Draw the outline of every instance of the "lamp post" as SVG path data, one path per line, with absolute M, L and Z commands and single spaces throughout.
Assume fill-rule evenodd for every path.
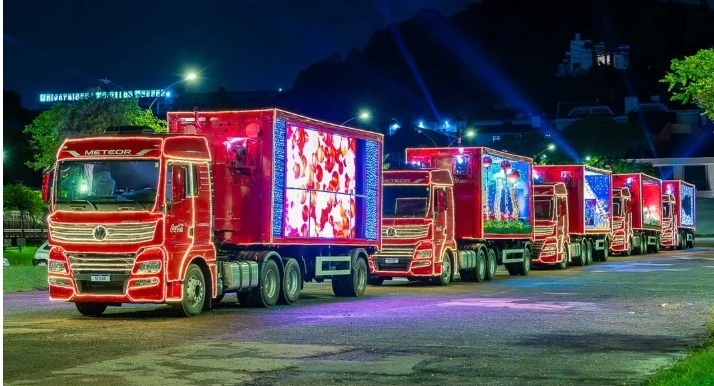
M 458 142 L 458 145 L 461 146 L 462 134 L 461 132 L 460 132 L 456 139 L 455 139 L 449 143 L 450 144 L 446 147 L 450 147 L 456 142 Z M 476 133 L 474 130 L 470 130 L 463 134 L 463 136 L 465 136 L 468 138 L 472 137 L 476 135 Z
M 538 153 L 532 158 L 535 160 L 536 160 L 547 151 L 551 151 L 555 150 L 556 146 L 555 145 L 551 143 L 544 149 Z
M 185 77 L 163 88 L 158 95 L 154 98 L 152 102 L 147 109 L 151 110 L 154 104 L 155 103 L 156 103 L 159 98 L 165 94 L 167 90 L 176 85 L 187 81 L 193 80 L 197 78 L 197 74 L 192 72 L 193 73 L 190 73 Z M 158 114 L 158 106 L 157 108 L 157 116 Z
M 362 120 L 369 119 L 371 116 L 370 112 L 367 111 L 363 112 L 358 115 L 347 120 L 340 124 L 343 126 L 352 121 L 358 119 Z

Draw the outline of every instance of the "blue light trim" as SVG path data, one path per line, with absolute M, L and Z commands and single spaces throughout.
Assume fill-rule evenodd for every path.
M 273 175 L 274 182 L 273 203 L 272 233 L 274 237 L 281 237 L 283 229 L 284 196 L 285 192 L 286 144 L 286 122 L 282 120 L 276 120 L 274 134 L 274 152 Z
M 366 204 L 365 227 L 365 238 L 368 240 L 377 240 L 378 235 L 381 230 L 381 225 L 378 220 L 378 201 L 380 181 L 379 182 L 381 166 L 379 158 L 381 151 L 379 142 L 367 140 L 365 146 L 366 159 L 365 162 L 365 188 Z

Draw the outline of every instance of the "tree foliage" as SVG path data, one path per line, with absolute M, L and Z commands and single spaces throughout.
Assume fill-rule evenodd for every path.
M 28 166 L 36 170 L 45 169 L 53 163 L 60 145 L 66 138 L 71 136 L 101 134 L 108 128 L 113 126 L 132 125 L 152 127 L 156 132 L 166 131 L 166 122 L 154 116 L 152 111 L 140 108 L 137 99 L 89 98 L 73 103 L 61 103 L 53 105 L 49 110 L 43 112 L 29 125 L 25 127 L 24 132 L 30 135 L 29 149 L 33 152 L 31 161 L 26 162 Z
M 39 219 L 46 211 L 46 204 L 43 202 L 40 190 L 34 190 L 22 184 L 9 184 L 3 186 L 3 212 L 14 210 L 19 211 L 22 219 L 31 218 Z M 23 226 L 22 231 L 24 238 L 24 222 L 20 222 Z
M 694 55 L 685 57 L 684 59 L 673 59 L 671 62 L 671 71 L 666 73 L 665 77 L 660 82 L 669 84 L 668 91 L 672 92 L 672 100 L 676 100 L 686 104 L 693 101 L 710 119 L 714 120 L 714 48 L 700 50 Z

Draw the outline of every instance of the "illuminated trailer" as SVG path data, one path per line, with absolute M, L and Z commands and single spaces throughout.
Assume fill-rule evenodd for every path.
M 669 207 L 664 208 L 663 212 L 668 212 L 668 216 L 664 216 L 662 238 L 662 246 L 679 249 L 693 248 L 694 242 L 694 235 L 696 228 L 696 216 L 695 205 L 696 189 L 694 185 L 681 180 L 662 180 L 663 196 L 671 196 L 671 203 Z
M 652 252 L 656 253 L 660 250 L 662 227 L 662 180 L 642 173 L 629 173 L 627 174 L 613 174 L 612 178 L 613 184 L 612 194 L 613 210 L 613 218 L 611 251 L 617 253 L 628 255 L 632 253 L 641 254 Z

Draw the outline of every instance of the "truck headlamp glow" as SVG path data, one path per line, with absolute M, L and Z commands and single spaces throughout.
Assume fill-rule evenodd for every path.
M 63 273 L 61 274 L 67 273 L 64 263 L 58 261 L 54 261 L 50 260 L 49 263 L 48 267 L 48 271 L 54 273 Z
M 421 250 L 416 252 L 415 257 L 415 258 L 420 259 L 427 258 L 431 258 L 432 254 L 432 252 L 429 248 L 429 250 Z
M 144 262 L 140 263 L 137 272 L 139 274 L 148 274 L 157 273 L 160 271 L 161 267 L 161 262 L 159 261 L 147 261 L 149 262 Z

